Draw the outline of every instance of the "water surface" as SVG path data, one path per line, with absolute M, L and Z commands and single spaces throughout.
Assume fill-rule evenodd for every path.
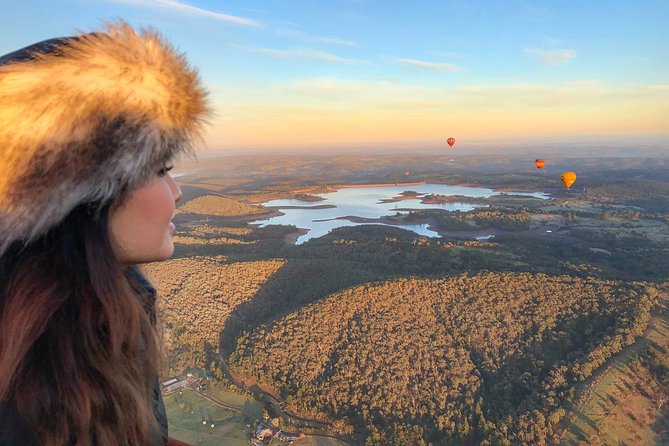
M 325 235 L 337 227 L 367 224 L 384 224 L 379 222 L 369 223 L 350 221 L 347 217 L 357 217 L 374 219 L 397 214 L 407 214 L 410 210 L 433 209 L 442 209 L 452 212 L 456 211 L 467 212 L 479 207 L 487 207 L 487 205 L 463 202 L 457 202 L 433 204 L 422 204 L 421 200 L 425 194 L 454 195 L 476 198 L 486 198 L 503 193 L 486 188 L 437 184 L 420 184 L 414 185 L 343 188 L 331 193 L 317 194 L 325 200 L 314 202 L 308 202 L 291 199 L 269 200 L 262 205 L 278 209 L 285 214 L 253 222 L 261 227 L 269 225 L 290 225 L 310 231 L 298 238 L 295 244 L 301 244 L 311 239 Z M 394 226 L 412 231 L 419 235 L 431 237 L 439 237 L 438 233 L 427 228 L 427 224 Z M 537 192 L 503 192 L 509 195 L 527 196 L 544 199 L 549 198 L 548 194 Z M 407 191 L 417 192 L 417 196 L 395 202 L 385 203 L 381 201 L 394 198 Z M 321 208 L 324 204 L 329 208 Z

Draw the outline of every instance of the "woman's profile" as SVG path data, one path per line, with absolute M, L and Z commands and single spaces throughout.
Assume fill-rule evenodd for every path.
M 178 444 L 168 437 L 166 415 L 158 384 L 162 355 L 160 321 L 156 321 L 155 290 L 140 271 L 140 264 L 168 259 L 174 251 L 172 240 L 174 208 L 182 193 L 169 174 L 172 162 L 181 154 L 192 154 L 210 110 L 206 92 L 195 69 L 160 34 L 151 30 L 136 31 L 124 21 L 107 23 L 102 31 L 44 41 L 0 57 L 0 445 L 155 445 Z

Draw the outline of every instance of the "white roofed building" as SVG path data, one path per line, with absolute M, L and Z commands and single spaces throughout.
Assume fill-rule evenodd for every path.
M 176 378 L 171 378 L 161 383 L 162 386 L 164 387 L 174 383 L 178 381 L 178 379 Z
M 171 392 L 177 390 L 190 384 L 190 380 L 185 379 L 184 380 L 178 381 L 168 385 L 164 387 L 164 392 Z

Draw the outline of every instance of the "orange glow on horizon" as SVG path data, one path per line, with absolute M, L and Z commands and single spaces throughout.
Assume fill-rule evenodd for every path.
M 540 137 L 544 135 L 563 135 L 594 134 L 602 135 L 667 133 L 666 124 L 669 120 L 669 109 L 653 116 L 637 113 L 628 113 L 615 108 L 604 110 L 561 110 L 540 114 L 533 110 L 458 112 L 447 115 L 440 114 L 363 111 L 310 113 L 308 109 L 298 110 L 292 109 L 283 111 L 277 108 L 265 111 L 258 117 L 248 114 L 216 123 L 211 127 L 207 140 L 210 147 L 255 147 L 328 146 L 377 143 L 389 143 L 401 141 L 444 141 L 449 136 L 456 136 L 459 141 L 490 138 L 507 138 Z

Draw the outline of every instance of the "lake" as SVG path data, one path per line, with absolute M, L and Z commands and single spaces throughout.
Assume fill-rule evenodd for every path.
M 325 200 L 312 202 L 290 199 L 271 200 L 263 203 L 264 207 L 279 209 L 284 215 L 251 222 L 262 227 L 269 225 L 290 225 L 310 231 L 296 239 L 296 244 L 301 244 L 311 239 L 325 235 L 335 228 L 346 226 L 356 226 L 366 224 L 384 224 L 379 222 L 369 223 L 350 221 L 348 217 L 357 217 L 374 219 L 399 213 L 406 214 L 411 210 L 432 209 L 467 212 L 478 207 L 487 207 L 487 205 L 462 202 L 431 204 L 422 204 L 421 200 L 425 194 L 454 195 L 476 198 L 485 198 L 504 193 L 508 195 L 526 196 L 544 199 L 548 199 L 550 195 L 539 192 L 499 192 L 486 188 L 437 184 L 415 184 L 417 185 L 353 187 L 338 189 L 336 192 L 317 194 Z M 412 231 L 419 235 L 430 237 L 439 237 L 438 233 L 427 228 L 427 224 L 418 225 L 392 225 Z M 418 195 L 414 197 L 403 197 L 403 201 L 391 202 L 382 202 L 399 196 L 406 191 L 416 192 Z

